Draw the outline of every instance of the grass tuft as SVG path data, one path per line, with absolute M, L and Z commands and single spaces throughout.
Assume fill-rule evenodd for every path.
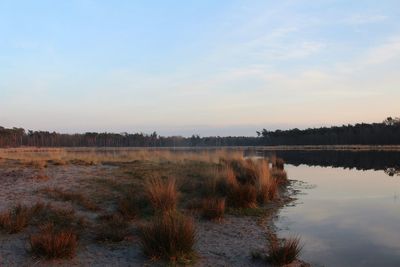
M 255 186 L 250 184 L 246 184 L 244 185 L 240 185 L 233 187 L 228 195 L 228 205 L 232 207 L 239 208 L 256 208 L 257 206 L 257 191 Z
M 287 174 L 285 170 L 282 170 L 274 168 L 271 171 L 271 176 L 277 181 L 278 185 L 284 185 L 288 183 L 288 181 Z
M 275 237 L 271 237 L 268 248 L 269 254 L 268 252 L 267 261 L 275 265 L 281 266 L 291 263 L 298 258 L 300 254 L 302 249 L 302 245 L 300 243 L 300 239 L 297 237 L 292 237 L 288 238 L 281 242 Z
M 41 258 L 52 259 L 63 259 L 72 258 L 75 254 L 78 245 L 77 236 L 72 230 L 66 230 L 56 231 L 52 224 L 48 224 L 50 225 L 42 226 L 39 233 L 31 235 L 29 240 L 30 248 L 31 253 L 37 257 Z
M 178 198 L 178 194 L 175 180 L 173 179 L 162 180 L 161 178 L 153 178 L 148 181 L 146 185 L 146 190 L 147 196 L 154 210 L 159 211 L 164 211 L 162 212 L 168 211 L 175 210 L 177 205 Z
M 0 229 L 4 229 L 7 233 L 12 234 L 18 233 L 27 227 L 30 221 L 32 214 L 31 209 L 26 206 L 19 204 L 18 205 L 12 208 L 8 211 L 6 211 L 0 214 Z
M 164 259 L 175 262 L 179 262 L 183 261 L 185 262 L 193 260 L 194 250 L 193 248 L 196 240 L 196 231 L 193 219 L 173 211 L 160 214 L 156 216 L 148 223 L 142 226 L 139 234 L 141 247 L 144 254 L 153 259 Z
M 220 220 L 224 217 L 225 209 L 225 198 L 217 198 L 213 197 L 215 198 L 210 198 L 204 199 L 202 203 L 201 214 L 203 218 L 210 220 Z

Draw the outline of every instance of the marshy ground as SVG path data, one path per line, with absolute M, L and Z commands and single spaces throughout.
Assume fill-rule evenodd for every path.
M 181 151 L 105 150 L 19 149 L 0 151 L 0 266 L 47 266 L 52 265 L 71 266 L 162 266 L 169 264 L 203 266 L 256 266 L 283 265 L 298 257 L 298 245 L 277 239 L 274 233 L 273 219 L 278 209 L 290 201 L 292 193 L 287 189 L 290 183 L 283 168 L 283 163 L 275 159 L 244 159 L 241 151 L 215 151 L 197 152 Z M 299 261 L 294 261 L 295 266 L 306 265 Z

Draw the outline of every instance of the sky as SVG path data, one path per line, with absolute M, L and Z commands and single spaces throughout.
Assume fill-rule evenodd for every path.
M 44 1 L 0 0 L 0 125 L 6 127 L 22 127 L 26 129 L 56 131 L 69 133 L 93 131 L 106 132 L 157 132 L 163 135 L 255 135 L 257 130 L 316 127 L 362 122 L 379 122 L 389 116 L 400 116 L 400 1 L 396 0 L 289 0 L 275 1 L 260 0 L 242 1 L 230 0 L 154 1 L 105 1 L 88 0 Z

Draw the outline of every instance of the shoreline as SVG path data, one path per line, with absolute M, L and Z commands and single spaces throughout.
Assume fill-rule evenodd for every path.
M 161 151 L 195 151 L 230 150 L 242 150 L 267 151 L 356 151 L 387 151 L 400 152 L 400 145 L 278 145 L 276 146 L 227 146 L 195 147 L 158 147 L 154 146 L 150 147 L 33 147 L 29 146 L 25 147 L 5 148 L 0 148 L 0 152 L 12 153 L 13 152 L 52 152 L 56 151 L 75 152 L 91 152 L 89 151 L 98 152 L 109 152 L 116 151 L 120 152 L 127 151 L 141 151 L 145 150 L 154 151 L 160 150 Z
M 138 192 L 143 192 L 142 181 L 159 172 L 183 179 L 179 189 L 180 199 L 179 210 L 187 216 L 192 216 L 198 228 L 199 239 L 194 248 L 199 254 L 198 260 L 193 262 L 193 266 L 266 266 L 266 261 L 252 259 L 252 252 L 260 250 L 267 254 L 268 234 L 278 235 L 274 223 L 279 211 L 295 199 L 296 191 L 291 189 L 292 181 L 285 185 L 278 200 L 271 200 L 254 208 L 239 209 L 235 207 L 227 209 L 221 221 L 209 221 L 201 217 L 201 210 L 193 210 L 187 205 L 194 200 L 196 204 L 203 197 L 197 188 L 208 188 L 207 176 L 213 173 L 214 167 L 218 166 L 214 158 L 210 159 L 201 153 L 193 153 L 194 158 L 185 153 L 184 158 L 166 153 L 166 159 L 162 160 L 155 158 L 140 159 L 132 153 L 132 158 L 119 158 L 119 161 L 109 162 L 109 158 L 101 153 L 97 154 L 98 159 L 81 157 L 80 153 L 59 155 L 56 150 L 34 150 L 30 152 L 51 152 L 40 154 L 29 153 L 12 154 L 9 160 L 3 159 L 0 173 L 1 199 L 0 211 L 4 212 L 11 207 L 19 203 L 29 206 L 37 202 L 50 203 L 56 207 L 75 210 L 76 216 L 84 218 L 89 224 L 82 234 L 76 256 L 70 260 L 58 260 L 54 263 L 63 266 L 76 265 L 100 266 L 115 263 L 124 266 L 132 264 L 160 266 L 166 262 L 153 262 L 143 256 L 137 234 L 141 225 L 149 223 L 153 215 L 143 210 L 141 215 L 130 221 L 126 236 L 121 243 L 94 243 L 94 235 L 99 222 L 96 218 L 111 211 L 115 212 L 115 204 L 129 192 L 129 188 Z M 27 237 L 36 230 L 37 226 L 33 225 L 17 235 L 1 235 L 0 244 L 3 248 L 0 255 L 0 260 L 3 264 L 14 263 L 20 265 L 38 264 L 41 266 L 53 263 L 33 258 L 25 251 Z M 62 191 L 80 195 L 81 201 L 76 202 L 60 198 Z M 296 261 L 294 266 L 308 266 L 300 261 Z M 188 187 L 184 187 L 185 181 L 189 181 Z M 223 150 L 219 156 L 227 155 Z M 100 208 L 92 210 L 90 205 Z M 209 190 L 207 194 L 216 195 Z M 22 156 L 18 160 L 15 155 Z M 206 168 L 213 172 L 207 172 Z

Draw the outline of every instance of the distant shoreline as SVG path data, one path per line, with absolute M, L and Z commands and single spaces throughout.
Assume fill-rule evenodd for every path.
M 15 152 L 46 151 L 58 151 L 56 150 L 73 151 L 75 152 L 92 150 L 97 151 L 121 151 L 144 150 L 175 150 L 179 151 L 190 150 L 209 150 L 222 149 L 266 151 L 356 151 L 391 151 L 400 152 L 400 145 L 281 145 L 277 146 L 208 146 L 200 147 L 202 146 L 194 147 L 158 147 L 154 146 L 148 147 L 34 147 L 26 146 L 28 147 L 5 148 L 0 148 L 0 151 Z

